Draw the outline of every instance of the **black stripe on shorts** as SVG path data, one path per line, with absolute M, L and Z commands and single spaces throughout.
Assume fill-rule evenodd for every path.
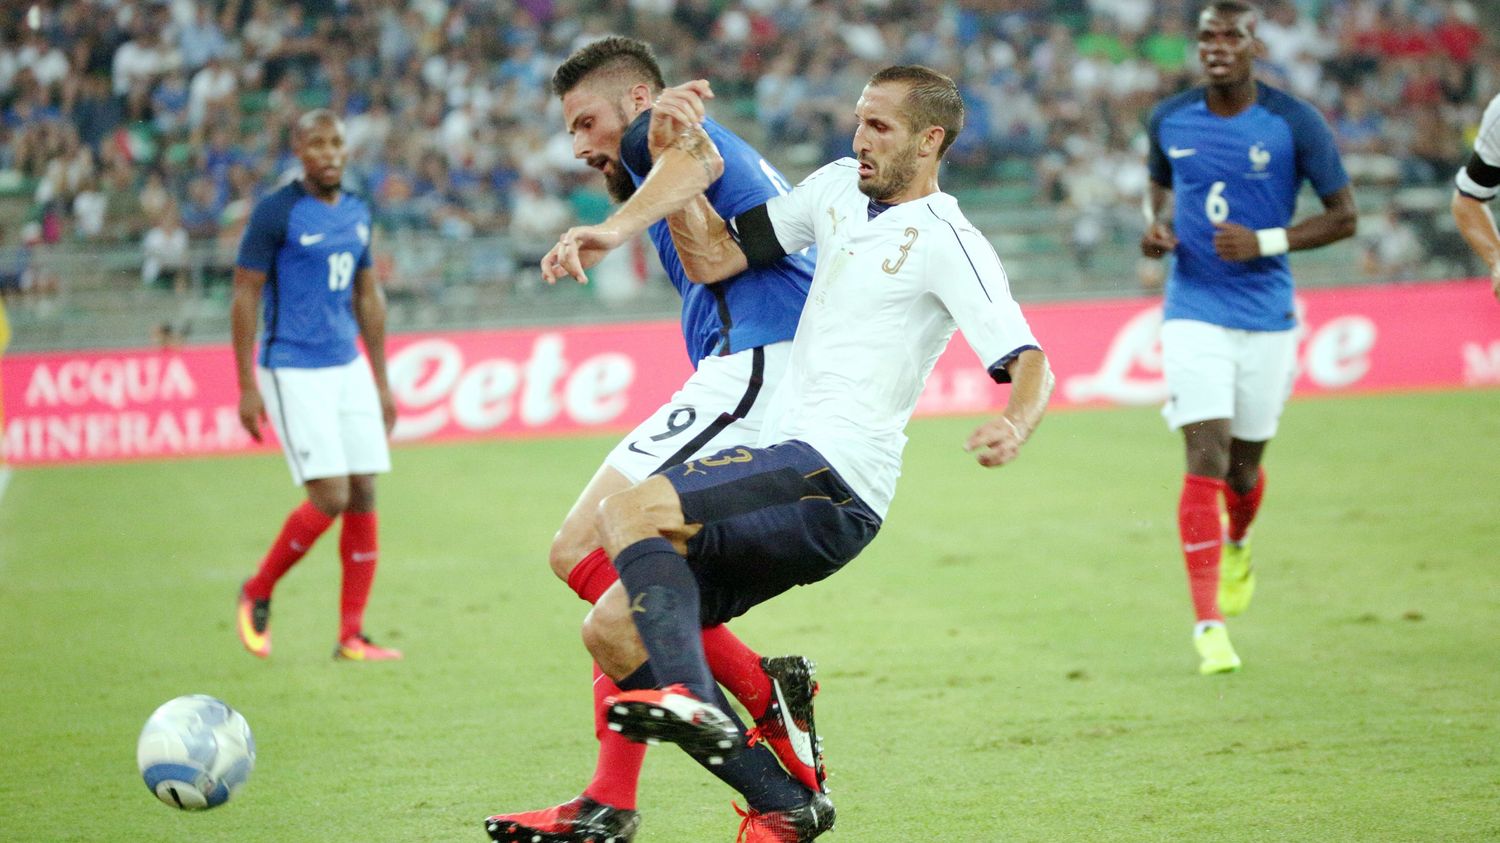
M 765 355 L 763 347 L 754 347 L 752 351 L 752 371 L 745 392 L 733 413 L 723 413 L 696 436 L 665 460 L 652 474 L 656 474 L 668 468 L 680 464 L 699 450 L 732 423 L 745 417 L 751 410 L 761 390 L 764 380 Z

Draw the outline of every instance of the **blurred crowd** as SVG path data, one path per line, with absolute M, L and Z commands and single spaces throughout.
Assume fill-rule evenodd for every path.
M 888 63 L 919 62 L 943 70 L 961 82 L 969 123 L 952 150 L 945 185 L 1012 183 L 1033 200 L 1065 208 L 1079 260 L 1113 229 L 1137 225 L 1145 178 L 1143 119 L 1157 99 L 1194 83 L 1196 0 L 367 0 L 3 0 L 0 35 L 0 188 L 23 193 L 31 210 L 0 247 L 74 240 L 140 243 L 146 282 L 178 286 L 188 244 L 209 244 L 227 267 L 254 200 L 297 172 L 287 132 L 297 113 L 323 106 L 345 115 L 351 156 L 347 182 L 370 199 L 383 230 L 423 229 L 454 240 L 507 232 L 520 260 L 569 224 L 600 217 L 608 207 L 595 174 L 574 160 L 549 83 L 552 70 L 573 48 L 609 32 L 637 35 L 656 46 L 670 81 L 708 77 L 718 93 L 713 113 L 746 132 L 794 178 L 847 150 L 853 103 L 870 72 Z M 1500 56 L 1468 0 L 1265 0 L 1263 76 L 1316 104 L 1329 119 L 1356 180 L 1393 186 L 1442 183 L 1460 165 L 1483 102 L 1500 89 Z

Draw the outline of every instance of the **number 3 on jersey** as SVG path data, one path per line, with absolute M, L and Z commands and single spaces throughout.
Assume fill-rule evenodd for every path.
M 1210 222 L 1216 224 L 1224 222 L 1228 219 L 1230 211 L 1228 200 L 1223 193 L 1227 183 L 1221 181 L 1217 181 L 1212 184 L 1205 201 L 1205 212 Z
M 330 291 L 336 292 L 348 288 L 353 280 L 355 261 L 352 252 L 338 252 L 328 255 L 329 272 L 328 281 Z

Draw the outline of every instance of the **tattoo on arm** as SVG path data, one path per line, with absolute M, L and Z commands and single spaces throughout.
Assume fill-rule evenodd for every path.
M 687 154 L 702 166 L 711 184 L 716 178 L 712 162 L 713 158 L 712 142 L 704 130 L 698 126 L 694 126 L 680 133 L 674 140 L 671 146 Z

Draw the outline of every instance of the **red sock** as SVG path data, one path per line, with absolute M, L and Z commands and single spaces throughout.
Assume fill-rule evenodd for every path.
M 376 570 L 378 557 L 377 518 L 375 511 L 363 512 L 347 511 L 342 515 L 343 521 L 340 538 L 340 552 L 342 567 L 341 613 L 339 641 L 361 633 L 363 615 Z
M 771 701 L 772 689 L 770 680 L 762 668 L 760 655 L 749 647 L 723 624 L 702 630 L 705 655 L 712 674 L 746 709 L 753 719 L 761 718 Z
M 593 778 L 583 793 L 598 802 L 625 810 L 635 810 L 639 777 L 647 748 L 646 744 L 636 743 L 609 729 L 603 699 L 620 691 L 619 687 L 595 664 L 593 694 L 596 734 L 600 747 Z
M 568 586 L 587 602 L 593 605 L 619 578 L 611 560 L 603 548 L 596 548 L 580 560 L 569 575 L 567 581 Z
M 292 511 L 286 520 L 278 536 L 270 548 L 255 576 L 245 583 L 245 593 L 253 600 L 269 599 L 277 582 L 296 562 L 300 560 L 334 520 L 320 511 L 309 501 L 305 501 Z
M 1219 498 L 1224 485 L 1222 480 L 1189 474 L 1185 478 L 1178 509 L 1179 529 L 1194 609 L 1198 620 L 1224 620 L 1217 604 L 1222 533 L 1219 511 Z
M 1224 494 L 1229 519 L 1228 534 L 1229 540 L 1237 543 L 1243 541 L 1260 505 L 1264 492 L 1266 481 L 1265 469 L 1260 467 L 1256 483 L 1252 489 L 1242 495 L 1234 491 L 1232 487 L 1225 485 Z

